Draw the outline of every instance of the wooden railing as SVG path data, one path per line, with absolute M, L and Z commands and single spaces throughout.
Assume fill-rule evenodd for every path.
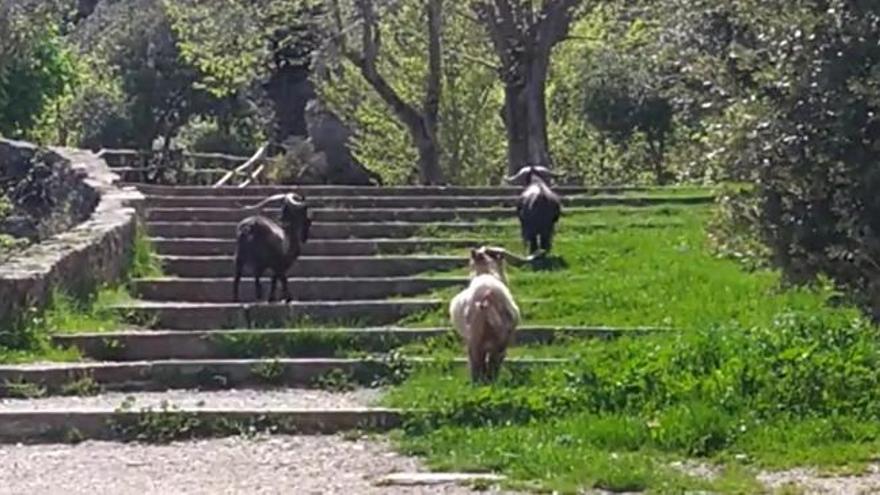
M 214 185 L 214 187 L 220 187 L 226 185 L 233 177 L 245 175 L 245 179 L 237 187 L 246 187 L 255 181 L 265 168 L 265 159 L 268 153 L 269 147 L 268 143 L 262 146 L 253 156 L 244 163 L 232 170 L 228 172 L 218 181 Z
M 263 171 L 251 170 L 253 157 L 239 156 L 217 153 L 177 152 L 163 160 L 160 154 L 146 151 L 123 149 L 102 149 L 97 153 L 116 172 L 127 182 L 135 182 L 198 185 L 222 185 L 234 179 L 240 179 L 241 184 L 250 185 Z

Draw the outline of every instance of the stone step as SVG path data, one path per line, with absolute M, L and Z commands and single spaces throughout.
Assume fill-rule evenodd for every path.
M 206 330 L 240 328 L 274 328 L 294 326 L 301 326 L 306 323 L 319 324 L 336 324 L 360 326 L 393 324 L 408 316 L 438 310 L 445 302 L 434 299 L 396 299 L 392 300 L 342 301 L 295 301 L 291 303 L 199 303 L 144 301 L 136 300 L 112 307 L 129 321 L 145 327 L 175 330 Z
M 359 256 L 318 257 L 304 256 L 297 259 L 288 271 L 290 276 L 303 277 L 396 277 L 409 276 L 431 271 L 446 271 L 466 267 L 469 259 L 461 256 L 419 255 L 391 255 L 381 257 Z M 188 278 L 213 278 L 234 276 L 234 258 L 230 256 L 160 256 L 159 259 L 166 273 L 172 276 Z M 249 275 L 251 271 L 246 269 L 245 274 Z
M 426 229 L 430 226 L 463 233 L 468 233 L 485 225 L 477 223 L 438 223 L 434 224 L 420 223 L 398 222 L 356 223 L 316 223 L 312 224 L 310 231 L 310 240 L 317 239 L 367 239 L 390 238 L 398 239 L 425 236 Z M 147 222 L 147 234 L 153 237 L 172 238 L 211 238 L 234 239 L 236 232 L 236 223 L 200 222 Z
M 411 296 L 449 287 L 467 286 L 468 278 L 369 277 L 347 278 L 288 278 L 288 284 L 293 298 L 298 301 L 339 300 L 367 300 Z M 233 302 L 233 278 L 161 278 L 134 280 L 133 287 L 135 296 L 145 300 L 223 303 Z M 255 290 L 252 279 L 242 280 L 240 287 L 240 297 L 242 302 L 255 302 Z M 262 280 L 264 301 L 269 292 L 269 282 L 265 276 Z M 280 284 L 276 291 L 280 299 L 282 293 Z M 315 263 L 316 268 L 322 265 Z
M 455 239 L 414 238 L 410 239 L 312 239 L 303 246 L 303 256 L 369 256 L 399 254 L 410 254 L 418 252 L 431 252 L 439 250 L 463 250 L 480 245 L 482 241 L 475 239 Z M 158 255 L 179 256 L 216 256 L 221 255 L 232 256 L 235 251 L 235 241 L 231 236 L 226 238 L 155 238 L 149 239 Z
M 146 194 L 158 196 L 256 196 L 265 197 L 279 193 L 296 192 L 307 197 L 375 196 L 517 196 L 523 188 L 510 186 L 494 187 L 470 187 L 452 186 L 448 187 L 414 186 L 373 187 L 365 186 L 255 186 L 243 188 L 230 187 L 169 186 L 140 184 L 133 184 Z M 646 191 L 675 191 L 675 188 L 663 188 L 630 186 L 608 187 L 553 186 L 561 194 L 616 194 Z
M 489 228 L 519 231 L 518 223 L 514 218 L 508 221 L 488 223 L 472 222 L 427 222 L 323 223 L 314 223 L 311 228 L 309 242 L 324 240 L 398 240 L 435 235 L 437 230 L 462 235 Z M 147 222 L 147 232 L 151 237 L 170 239 L 203 239 L 208 238 L 234 240 L 237 224 L 232 222 Z M 646 229 L 660 229 L 683 225 L 677 221 L 648 221 L 646 222 L 590 222 L 579 226 L 594 229 L 635 228 Z M 565 217 L 560 222 L 565 226 Z
M 53 343 L 63 348 L 76 347 L 85 358 L 110 361 L 129 361 L 171 359 L 230 359 L 268 356 L 293 358 L 329 356 L 348 350 L 367 352 L 387 352 L 406 344 L 455 335 L 450 328 L 417 328 L 375 327 L 343 329 L 272 329 L 264 330 L 250 329 L 211 331 L 178 331 L 160 330 L 104 333 L 62 334 L 53 336 Z M 524 326 L 517 330 L 514 345 L 552 344 L 560 339 L 611 339 L 623 336 L 633 337 L 672 330 L 658 328 L 558 327 Z
M 515 207 L 517 197 L 512 195 L 502 196 L 333 196 L 307 198 L 310 206 L 314 208 L 485 208 Z M 711 195 L 702 194 L 683 196 L 568 196 L 562 198 L 564 207 L 626 206 L 673 205 L 685 205 L 711 203 L 714 199 Z M 147 208 L 238 208 L 257 204 L 265 198 L 258 196 L 147 196 Z
M 109 391 L 147 391 L 181 389 L 197 389 L 212 390 L 239 388 L 280 387 L 317 387 L 330 372 L 337 377 L 344 376 L 348 382 L 368 385 L 377 383 L 393 374 L 399 375 L 404 368 L 428 365 L 439 362 L 429 358 L 397 358 L 385 360 L 380 358 L 307 358 L 281 359 L 191 360 L 134 361 L 130 362 L 93 362 L 9 365 L 0 365 L 0 397 L 18 397 L 25 393 L 47 395 L 57 395 L 75 388 L 85 380 L 90 386 Z M 510 358 L 504 362 L 507 367 L 524 367 L 563 364 L 569 360 L 544 358 L 540 359 Z M 466 365 L 466 359 L 455 359 L 454 363 L 460 366 Z
M 392 221 L 405 222 L 436 222 L 515 219 L 517 214 L 513 208 L 474 208 L 466 209 L 444 208 L 380 208 L 346 209 L 319 209 L 311 209 L 311 218 L 316 222 L 388 222 Z M 147 211 L 147 219 L 151 221 L 164 222 L 237 222 L 255 213 L 241 208 L 152 208 Z M 274 219 L 280 217 L 280 210 L 268 208 L 262 211 Z M 565 213 L 575 213 L 572 208 Z M 591 211 L 586 209 L 577 209 L 581 211 Z
M 177 410 L 127 411 L 105 408 L 99 409 L 70 411 L 56 410 L 34 410 L 0 411 L 0 443 L 44 443 L 79 442 L 89 440 L 140 440 L 158 432 L 150 432 L 143 424 L 173 424 L 184 420 L 193 431 L 184 432 L 188 437 L 221 436 L 233 436 L 249 431 L 271 431 L 278 434 L 332 434 L 356 430 L 361 431 L 384 432 L 401 426 L 406 413 L 396 409 L 368 408 L 336 409 L 244 408 L 211 409 L 207 408 L 182 408 Z

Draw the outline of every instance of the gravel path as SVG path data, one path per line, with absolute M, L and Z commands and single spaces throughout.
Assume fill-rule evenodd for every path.
M 371 440 L 348 441 L 339 436 L 276 436 L 256 439 L 233 438 L 179 443 L 163 446 L 93 442 L 75 445 L 0 446 L 0 495 L 96 495 L 289 494 L 344 494 L 348 495 L 393 494 L 448 494 L 453 495 L 473 493 L 469 488 L 455 486 L 408 488 L 374 486 L 374 479 L 393 472 L 421 470 L 418 461 L 395 454 L 385 442 Z M 496 490 L 482 493 L 501 493 Z
M 212 391 L 176 390 L 161 392 L 116 393 L 105 393 L 92 397 L 51 397 L 36 399 L 0 399 L 0 411 L 23 411 L 38 410 L 42 411 L 113 410 L 120 406 L 128 398 L 135 398 L 131 409 L 136 410 L 148 407 L 158 409 L 163 401 L 181 408 L 228 408 L 253 409 L 286 408 L 291 409 L 354 408 L 370 406 L 380 395 L 382 391 L 375 389 L 362 389 L 351 392 L 337 393 L 318 390 L 296 389 L 266 389 L 264 390 L 234 390 Z
M 772 488 L 778 489 L 787 485 L 797 487 L 802 491 L 795 492 L 812 495 L 863 495 L 880 493 L 880 465 L 870 465 L 866 472 L 857 476 L 822 476 L 810 469 L 795 469 L 781 472 L 763 473 L 758 476 L 759 481 Z

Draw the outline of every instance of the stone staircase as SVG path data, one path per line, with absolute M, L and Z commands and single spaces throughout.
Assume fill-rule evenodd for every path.
M 403 344 L 448 334 L 446 328 L 398 328 L 401 318 L 444 307 L 447 301 L 425 298 L 424 293 L 466 285 L 465 277 L 427 276 L 426 272 L 446 271 L 467 266 L 467 247 L 493 241 L 474 231 L 483 219 L 515 225 L 513 206 L 518 190 L 513 188 L 411 187 L 374 188 L 321 186 L 296 188 L 309 202 L 313 219 L 312 238 L 291 271 L 292 304 L 253 302 L 252 279 L 243 279 L 243 303 L 232 302 L 232 276 L 235 224 L 246 214 L 240 207 L 255 204 L 268 195 L 290 190 L 282 187 L 223 188 L 138 185 L 147 196 L 146 229 L 163 263 L 165 276 L 132 281 L 134 300 L 116 306 L 134 327 L 113 332 L 55 336 L 55 343 L 78 348 L 88 360 L 80 363 L 0 366 L 0 397 L 14 393 L 17 387 L 35 386 L 50 396 L 85 381 L 107 392 L 138 393 L 176 389 L 207 390 L 274 387 L 312 387 L 329 373 L 341 373 L 363 385 L 378 384 L 402 364 L 383 355 Z M 155 412 L 37 401 L 7 411 L 0 403 L 0 441 L 112 438 L 120 430 L 113 425 L 143 422 L 144 415 Z M 255 425 L 272 424 L 273 431 L 334 432 L 355 428 L 386 429 L 400 425 L 404 412 L 364 407 L 264 407 L 252 402 L 239 407 L 214 406 L 206 399 L 204 406 L 184 411 L 203 420 Z M 634 188 L 600 189 L 561 187 L 567 213 L 605 206 L 640 206 L 660 204 L 695 204 L 712 200 L 705 196 L 670 195 Z M 518 335 L 518 342 L 548 343 L 559 336 L 608 337 L 617 331 L 605 328 L 554 328 L 525 326 Z M 349 358 L 314 343 L 318 325 L 352 350 L 371 353 L 377 357 Z M 511 360 L 509 366 L 530 366 L 558 360 Z M 432 228 L 457 233 L 454 239 L 432 237 Z M 418 365 L 420 360 L 409 359 L 407 365 Z

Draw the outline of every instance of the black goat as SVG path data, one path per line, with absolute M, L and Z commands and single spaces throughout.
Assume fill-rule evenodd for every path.
M 525 186 L 517 202 L 517 212 L 520 222 L 523 241 L 528 245 L 529 254 L 535 254 L 540 250 L 547 254 L 551 249 L 556 224 L 561 214 L 561 201 L 558 195 L 551 190 L 547 183 L 556 175 L 544 166 L 527 166 L 520 169 L 518 173 L 506 179 L 509 183 Z
M 285 299 L 288 303 L 292 300 L 288 286 L 287 271 L 300 254 L 303 243 L 307 242 L 311 224 L 305 199 L 295 194 L 291 193 L 272 196 L 250 208 L 258 209 L 273 201 L 282 200 L 280 224 L 260 214 L 243 219 L 237 226 L 237 243 L 235 257 L 235 275 L 233 293 L 235 302 L 239 302 L 239 285 L 244 266 L 251 266 L 255 279 L 255 291 L 257 300 L 262 300 L 262 288 L 260 278 L 267 269 L 271 269 L 273 273 L 268 301 L 274 301 L 277 281 L 281 282 Z

